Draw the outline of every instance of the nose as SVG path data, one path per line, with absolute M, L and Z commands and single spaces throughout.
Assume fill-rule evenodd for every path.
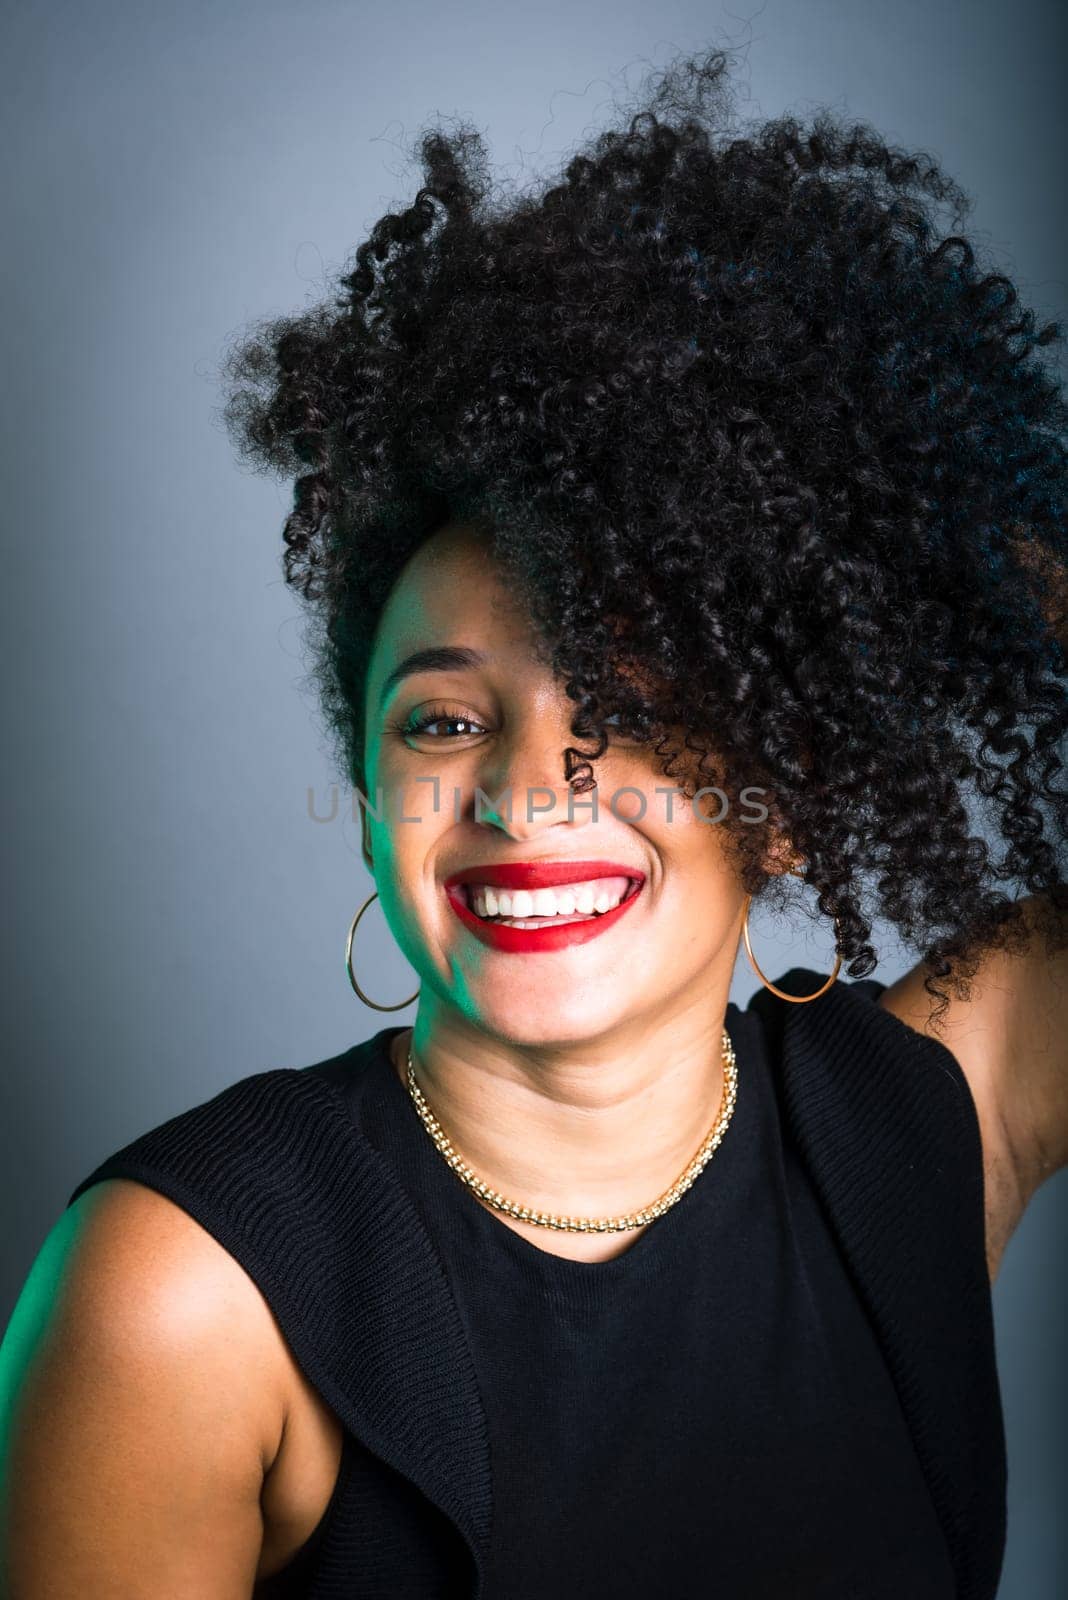
M 565 748 L 574 744 L 574 736 L 553 717 L 532 718 L 530 725 L 505 744 L 496 745 L 479 771 L 477 791 L 470 797 L 470 813 L 474 821 L 498 830 L 517 841 L 535 837 L 548 828 L 565 825 L 570 828 L 583 827 L 594 819 L 594 790 L 577 794 L 563 775 L 565 768 Z

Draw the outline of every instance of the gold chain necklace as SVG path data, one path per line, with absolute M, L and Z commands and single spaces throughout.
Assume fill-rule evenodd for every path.
M 421 1120 L 441 1155 L 466 1185 L 496 1210 L 505 1212 L 515 1218 L 543 1226 L 571 1231 L 615 1232 L 637 1228 L 662 1215 L 691 1187 L 721 1142 L 734 1110 L 737 1093 L 737 1073 L 734 1047 L 725 1027 L 722 1031 L 722 1053 L 724 1084 L 721 1108 L 715 1124 L 682 1174 L 655 1202 L 635 1213 L 613 1218 L 577 1218 L 544 1213 L 505 1198 L 478 1178 L 458 1154 L 432 1113 L 415 1079 L 410 1046 L 407 1053 L 407 1085 Z

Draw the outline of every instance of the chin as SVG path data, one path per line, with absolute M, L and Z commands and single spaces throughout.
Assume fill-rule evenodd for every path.
M 634 1014 L 633 991 L 624 992 L 615 974 L 599 1002 L 592 994 L 588 984 L 533 986 L 528 983 L 517 984 L 513 992 L 503 992 L 499 984 L 483 1006 L 474 987 L 471 992 L 471 1012 L 478 1024 L 488 1032 L 518 1047 L 540 1045 L 577 1046 L 594 1041 L 628 1021 Z

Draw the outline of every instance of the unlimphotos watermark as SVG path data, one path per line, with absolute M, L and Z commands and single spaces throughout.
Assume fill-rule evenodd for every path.
M 695 819 L 704 824 L 721 823 L 729 813 L 730 803 L 726 792 L 717 786 L 702 786 L 691 796 L 677 786 L 655 785 L 653 794 L 664 797 L 667 823 L 674 822 L 676 801 L 686 801 Z M 359 786 L 352 787 L 347 811 L 354 822 L 361 822 L 364 811 L 376 822 L 417 823 L 427 819 L 422 815 L 411 815 L 404 809 L 404 797 L 396 791 L 387 792 L 378 785 L 373 803 Z M 614 817 L 627 822 L 642 821 L 646 818 L 649 800 L 645 790 L 625 784 L 615 789 L 606 804 Z M 475 820 L 482 821 L 502 816 L 513 822 L 513 788 L 509 786 L 493 797 L 477 785 L 474 794 Z M 310 820 L 322 824 L 336 821 L 342 814 L 340 785 L 330 784 L 326 809 L 321 808 L 314 787 L 307 788 L 307 813 Z M 557 792 L 547 786 L 533 786 L 526 789 L 525 821 L 557 810 Z M 567 821 L 574 822 L 577 808 L 590 812 L 590 820 L 597 822 L 600 816 L 600 791 L 596 786 L 587 794 L 577 794 L 568 786 L 566 807 Z M 750 797 L 767 794 L 764 788 L 749 785 L 740 791 L 739 802 L 745 809 L 740 821 L 755 824 L 768 820 L 768 807 Z M 437 776 L 422 775 L 412 781 L 432 786 L 432 814 L 439 817 L 443 810 L 441 781 Z M 452 820 L 460 822 L 470 801 L 465 792 L 454 786 L 452 797 Z M 699 803 L 707 796 L 716 796 L 720 805 L 716 815 L 709 815 Z M 617 811 L 617 802 L 623 795 L 637 796 L 639 811 L 629 802 L 623 812 Z M 549 797 L 537 802 L 537 795 Z

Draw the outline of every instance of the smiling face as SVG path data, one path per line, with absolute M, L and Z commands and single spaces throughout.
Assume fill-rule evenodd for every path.
M 716 795 L 694 804 L 672 788 L 653 749 L 611 735 L 607 752 L 594 763 L 597 789 L 575 795 L 565 781 L 564 750 L 579 743 L 569 729 L 575 706 L 545 662 L 544 654 L 493 555 L 489 537 L 470 527 L 452 525 L 429 538 L 401 572 L 380 619 L 366 690 L 365 790 L 372 807 L 382 791 L 382 819 L 364 813 L 364 848 L 389 925 L 421 981 L 420 1007 L 441 1008 L 515 1044 L 576 1042 L 633 1026 L 638 1032 L 692 1006 L 725 1005 L 738 947 L 744 895 L 724 849 L 724 829 L 704 818 L 717 813 Z M 535 928 L 508 928 L 485 919 L 494 906 L 453 881 L 466 868 L 485 884 L 494 866 L 580 862 L 582 880 L 595 879 L 592 904 L 578 885 L 546 924 L 547 900 L 513 902 L 505 908 Z M 464 659 L 407 662 L 417 651 L 470 651 Z M 622 892 L 626 899 L 599 924 L 597 912 Z M 539 873 L 513 882 L 537 884 Z

